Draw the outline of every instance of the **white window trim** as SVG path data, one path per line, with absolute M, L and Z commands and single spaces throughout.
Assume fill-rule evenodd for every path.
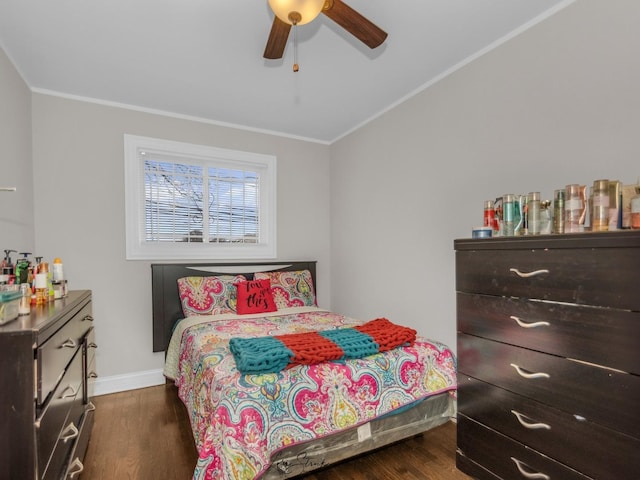
M 126 260 L 218 260 L 277 259 L 276 240 L 276 205 L 276 156 L 238 151 L 153 138 L 124 134 L 126 245 Z M 144 175 L 144 162 L 140 161 L 138 153 L 141 149 L 158 153 L 182 156 L 186 158 L 215 159 L 222 159 L 230 161 L 235 165 L 254 166 L 267 171 L 261 177 L 260 243 L 255 244 L 245 243 L 224 244 L 188 242 L 182 243 L 160 244 L 145 242 L 143 228 L 145 216 Z

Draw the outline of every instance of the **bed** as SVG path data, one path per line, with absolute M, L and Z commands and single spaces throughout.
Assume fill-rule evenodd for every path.
M 410 329 L 394 322 L 377 332 L 382 336 L 372 343 L 381 351 L 366 356 L 350 355 L 361 348 L 362 332 L 381 319 L 357 320 L 319 308 L 315 303 L 316 263 L 312 261 L 226 264 L 152 264 L 153 349 L 166 355 L 164 375 L 178 387 L 178 393 L 188 412 L 199 457 L 193 479 L 283 479 L 295 477 L 351 457 L 418 434 L 447 422 L 454 414 L 456 381 L 454 355 L 446 345 L 417 336 L 409 343 L 406 337 L 396 335 L 399 345 L 387 344 L 391 331 L 406 334 Z M 301 352 L 326 355 L 332 349 L 313 349 L 316 337 L 341 345 L 344 354 L 340 359 L 311 361 L 296 350 L 297 364 L 275 365 L 281 346 L 292 348 L 291 339 L 302 340 Z M 345 334 L 355 334 L 358 342 L 345 342 Z M 256 343 L 270 349 L 254 350 Z

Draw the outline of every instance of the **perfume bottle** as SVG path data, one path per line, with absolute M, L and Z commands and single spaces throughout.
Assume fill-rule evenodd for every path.
M 565 200 L 565 190 L 560 189 L 554 191 L 554 200 L 553 229 L 553 233 L 558 234 L 564 233 L 564 224 L 565 208 L 564 204 Z
M 31 301 L 32 291 L 30 285 L 26 283 L 20 284 L 20 288 L 22 295 L 20 300 L 18 312 L 19 315 L 26 315 L 30 314 L 31 308 Z
M 551 200 L 540 201 L 540 229 L 539 233 L 544 235 L 545 234 L 551 234 L 553 229 L 553 222 L 551 216 Z
M 494 203 L 491 199 L 484 202 L 484 220 L 483 225 L 486 227 L 494 227 L 495 216 Z
M 568 184 L 565 189 L 565 200 L 564 204 L 565 208 L 564 213 L 565 211 L 564 233 L 575 233 L 583 230 L 584 219 L 583 216 L 586 207 L 584 203 L 583 192 L 581 185 L 575 184 Z
M 536 235 L 540 234 L 541 227 L 540 223 L 541 219 L 541 209 L 540 192 L 530 192 L 528 196 L 527 209 L 527 216 L 528 234 Z
M 515 218 L 515 196 L 512 194 L 504 194 L 503 197 L 503 236 L 514 236 Z
M 607 231 L 609 224 L 609 179 L 594 180 L 593 187 L 593 193 L 591 207 L 592 231 Z
M 632 229 L 640 229 L 640 177 L 635 187 L 636 195 L 631 198 L 631 214 L 630 225 Z

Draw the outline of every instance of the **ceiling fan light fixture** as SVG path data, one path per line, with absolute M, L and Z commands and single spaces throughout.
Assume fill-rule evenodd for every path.
M 312 21 L 320 14 L 326 1 L 324 0 L 268 0 L 269 6 L 277 17 L 284 22 L 290 25 L 303 25 Z

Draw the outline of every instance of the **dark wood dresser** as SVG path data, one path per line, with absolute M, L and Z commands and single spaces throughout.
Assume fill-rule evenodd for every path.
M 71 291 L 67 297 L 41 306 L 32 306 L 30 315 L 22 316 L 0 328 L 0 480 L 78 479 L 82 470 L 82 462 L 93 424 L 92 383 L 91 377 L 95 377 L 94 364 L 95 341 L 92 312 L 91 291 Z
M 639 478 L 640 463 L 640 231 L 613 232 L 455 240 L 456 260 L 458 379 L 457 467 L 477 479 L 504 479 L 570 480 L 577 479 L 617 480 Z

